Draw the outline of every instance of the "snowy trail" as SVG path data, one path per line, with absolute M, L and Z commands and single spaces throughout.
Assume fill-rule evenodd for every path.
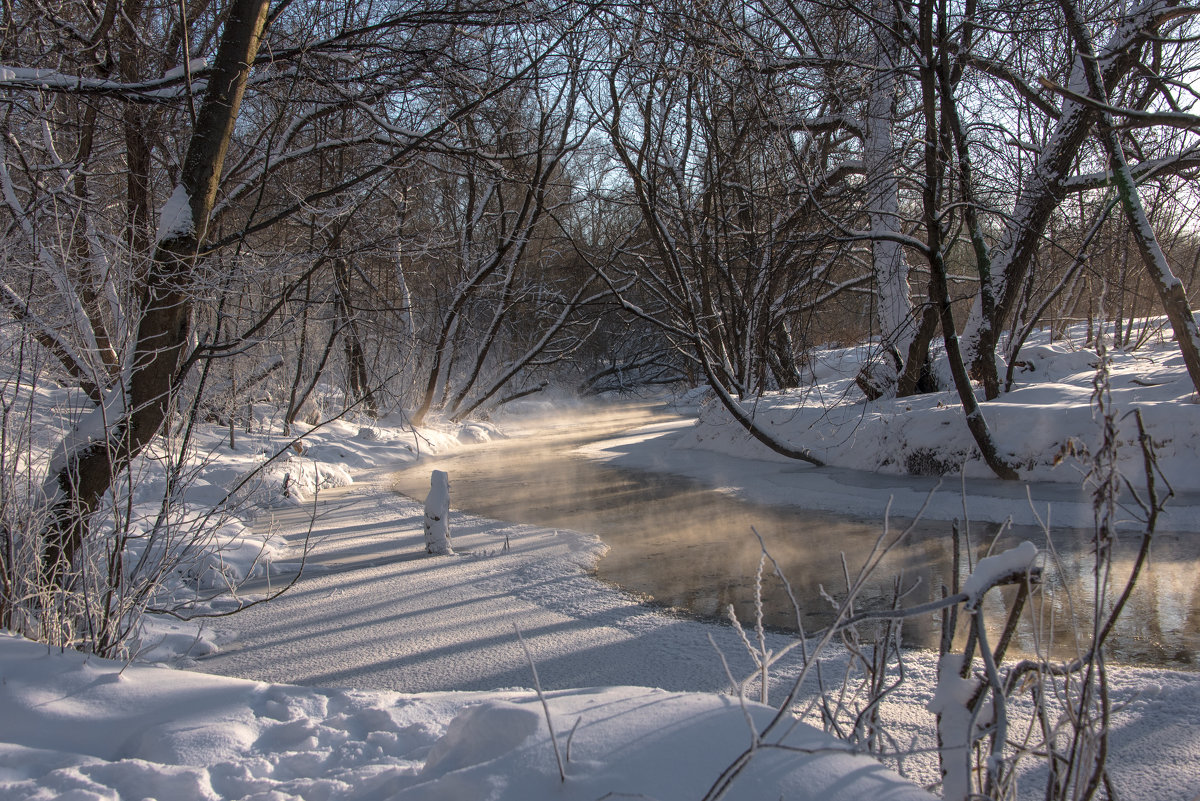
M 653 685 L 668 689 L 720 691 L 728 684 L 706 635 L 713 632 L 738 671 L 751 669 L 732 630 L 659 614 L 584 574 L 605 547 L 593 536 L 455 516 L 453 532 L 457 556 L 433 558 L 425 554 L 420 505 L 389 492 L 385 470 L 375 470 L 349 487 L 323 492 L 313 533 L 314 548 L 301 581 L 282 597 L 213 624 L 223 649 L 194 666 L 207 672 L 274 682 L 401 691 L 478 690 L 530 686 L 530 671 L 512 626 L 517 623 L 532 650 L 543 685 L 552 688 L 611 685 Z M 276 514 L 274 524 L 295 547 L 301 546 L 308 524 L 307 509 L 290 509 Z M 507 536 L 511 550 L 502 551 Z

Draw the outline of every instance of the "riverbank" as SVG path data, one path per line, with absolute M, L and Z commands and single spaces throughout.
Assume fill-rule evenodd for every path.
M 733 629 L 665 616 L 586 575 L 603 546 L 589 535 L 456 516 L 455 557 L 424 556 L 418 504 L 389 493 L 381 471 L 357 471 L 358 483 L 318 498 L 315 565 L 291 594 L 218 624 L 224 651 L 192 666 L 251 677 L 251 681 L 111 663 L 0 637 L 0 713 L 8 724 L 0 758 L 0 785 L 7 799 L 44 799 L 74 791 L 154 794 L 160 798 L 267 798 L 272 793 L 307 799 L 565 798 L 592 801 L 609 793 L 641 794 L 662 801 L 697 799 L 746 743 L 746 721 L 732 697 L 715 695 L 728 685 L 714 642 L 739 677 L 752 671 L 745 650 Z M 913 784 L 891 777 L 864 757 L 775 755 L 754 763 L 729 797 L 749 801 L 781 795 L 790 799 L 920 798 L 913 787 L 937 781 L 933 717 L 926 707 L 937 683 L 932 655 L 905 654 L 906 682 L 882 705 L 885 727 L 905 756 L 895 764 Z M 1110 770 L 1127 797 L 1189 801 L 1197 791 L 1193 767 L 1200 755 L 1195 721 L 1200 714 L 1200 676 L 1157 670 L 1113 670 L 1111 694 L 1120 711 L 1112 728 Z M 578 719 L 566 786 L 559 783 L 548 729 L 531 686 L 532 673 L 513 623 L 519 626 L 545 689 L 560 748 Z M 797 672 L 794 660 L 773 671 L 771 699 L 777 701 Z M 825 655 L 824 676 L 836 683 L 846 663 L 839 650 Z M 1037 767 L 1023 780 L 1029 797 L 1039 796 Z M 765 644 L 776 651 L 790 639 L 767 633 Z M 805 739 L 806 745 L 838 749 L 831 741 Z M 818 688 L 809 683 L 799 698 L 813 698 Z
M 766 435 L 812 454 L 827 465 L 819 468 L 780 456 L 749 436 L 712 396 L 699 389 L 692 398 L 700 422 L 681 431 L 676 453 L 640 452 L 633 438 L 613 454 L 631 466 L 663 466 L 676 473 L 696 476 L 769 504 L 778 499 L 812 508 L 879 517 L 890 500 L 892 513 L 909 517 L 925 503 L 927 492 L 941 481 L 942 489 L 925 510 L 926 517 L 948 520 L 966 515 L 975 520 L 1035 525 L 1051 504 L 1057 526 L 1092 526 L 1091 490 L 1097 480 L 1091 474 L 1104 429 L 1098 398 L 1102 397 L 1112 417 L 1117 466 L 1123 479 L 1140 492 L 1145 489 L 1144 459 L 1138 436 L 1138 414 L 1154 447 L 1159 496 L 1175 493 L 1158 522 L 1158 531 L 1195 531 L 1200 509 L 1200 406 L 1178 350 L 1159 320 L 1157 333 L 1135 350 L 1111 350 L 1106 353 L 1105 380 L 1098 383 L 1099 357 L 1076 328 L 1067 333 L 1075 339 L 1050 340 L 1045 332 L 1035 332 L 1021 352 L 1010 391 L 979 405 L 1003 459 L 1019 473 L 1020 481 L 999 481 L 978 454 L 955 393 L 951 389 L 910 397 L 865 401 L 854 380 L 871 346 L 818 349 L 809 354 L 805 388 L 767 394 L 746 401 L 746 411 Z M 935 362 L 945 388 L 953 387 L 943 356 Z M 1026 497 L 1026 486 L 1032 491 L 1033 509 Z M 1136 513 L 1130 504 L 1125 521 Z
M 306 575 L 284 596 L 197 630 L 175 624 L 149 627 L 136 647 L 187 668 L 220 671 L 224 676 L 108 662 L 0 635 L 0 796 L 17 799 L 83 798 L 320 799 L 597 799 L 616 793 L 668 801 L 699 798 L 749 741 L 746 714 L 731 695 L 724 660 L 738 679 L 755 672 L 742 640 L 732 628 L 666 615 L 589 575 L 605 545 L 591 535 L 460 515 L 453 519 L 456 555 L 432 558 L 424 553 L 419 504 L 394 496 L 386 478 L 389 466 L 497 434 L 493 427 L 470 425 L 457 430 L 417 431 L 383 421 L 365 427 L 337 421 L 311 433 L 298 448 L 266 421 L 255 439 L 224 443 L 225 431 L 206 427 L 196 436 L 207 457 L 183 499 L 200 511 L 249 468 L 264 468 L 249 500 L 265 511 L 224 529 L 211 566 L 216 575 L 255 578 L 239 592 L 264 594 L 287 580 L 307 548 Z M 878 707 L 904 780 L 802 727 L 801 754 L 777 752 L 754 761 L 728 798 L 923 798 L 917 788 L 939 780 L 932 700 L 938 687 L 933 656 L 906 651 L 901 684 Z M 1194 801 L 1200 788 L 1194 769 L 1200 757 L 1200 675 L 1165 670 L 1111 669 L 1109 695 L 1116 711 L 1110 731 L 1109 774 L 1124 798 Z M 850 490 L 878 505 L 899 496 L 877 478 L 813 480 L 817 472 L 768 459 L 730 458 L 734 434 L 725 430 L 715 451 L 664 447 L 652 428 L 595 448 L 607 460 L 633 459 L 652 469 L 693 471 L 717 463 L 736 475 L 707 477 L 725 492 L 809 493 L 824 498 Z M 770 671 L 769 701 L 778 702 L 799 672 L 799 650 Z M 848 661 L 844 650 L 821 655 L 826 689 L 839 687 Z M 1020 798 L 1040 798 L 1044 775 L 1039 763 L 1023 761 Z M 1194 405 L 1163 403 L 1186 436 L 1194 429 Z M 821 691 L 812 674 L 797 698 L 812 721 Z M 565 786 L 559 779 L 553 744 L 565 750 L 572 744 Z M 150 472 L 142 503 L 153 520 L 157 475 Z M 555 734 L 535 693 L 531 662 L 537 667 Z M 793 640 L 766 632 L 761 646 L 779 652 Z M 1174 614 L 1198 615 L 1194 586 Z M 661 423 L 682 438 L 710 429 Z M 1020 509 L 1019 499 L 1001 494 L 994 506 Z M 769 711 L 755 707 L 748 718 L 761 727 Z M 209 609 L 221 613 L 237 602 L 225 599 Z M 799 485 L 779 481 L 795 471 Z

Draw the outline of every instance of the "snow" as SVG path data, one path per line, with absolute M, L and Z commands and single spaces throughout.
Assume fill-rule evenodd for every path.
M 182 66 L 169 70 L 160 78 L 143 81 L 126 83 L 100 78 L 90 78 L 75 74 L 61 73 L 50 69 L 28 68 L 0 64 L 0 83 L 21 88 L 35 87 L 69 91 L 86 91 L 116 93 L 127 93 L 149 99 L 155 98 L 166 99 L 178 97 L 185 92 L 197 92 L 203 89 L 204 81 L 194 82 L 193 86 L 183 88 L 172 86 L 183 74 Z M 194 59 L 189 66 L 194 72 L 206 66 L 204 59 Z
M 426 454 L 500 437 L 494 425 L 440 426 L 414 431 L 399 417 L 369 423 L 338 421 L 312 429 L 297 448 L 256 408 L 256 431 L 230 450 L 221 429 L 204 428 L 196 435 L 202 458 L 181 502 L 195 516 L 233 496 L 257 505 L 258 518 L 228 513 L 214 531 L 207 583 L 255 575 L 242 597 L 259 598 L 293 575 L 304 548 L 308 565 L 302 582 L 278 599 L 203 626 L 154 619 L 134 648 L 140 659 L 114 662 L 0 635 L 0 799 L 513 799 L 699 799 L 767 726 L 775 711 L 732 693 L 722 659 L 737 679 L 756 672 L 736 630 L 659 613 L 587 574 L 606 547 L 592 535 L 454 515 L 455 555 L 425 555 L 422 505 L 389 492 L 388 470 Z M 988 479 L 962 446 L 961 415 L 947 394 L 864 405 L 848 387 L 857 363 L 854 352 L 825 352 L 812 366 L 820 381 L 807 398 L 785 395 L 762 399 L 757 419 L 841 460 L 837 467 L 814 469 L 782 461 L 735 431 L 709 403 L 692 422 L 663 423 L 590 448 L 595 457 L 693 476 L 734 494 L 875 514 L 891 501 L 897 513 L 921 501 L 938 479 L 898 475 L 909 454 L 921 447 L 931 464 L 965 458 L 969 499 L 960 498 L 956 480 L 930 504 L 933 515 L 999 519 L 1052 503 L 1055 522 L 1092 514 L 1079 478 L 1096 433 L 1089 406 L 1092 353 L 1044 341 L 1022 352 L 1032 367 L 1017 390 L 985 408 L 989 420 L 1039 483 L 1028 489 Z M 951 745 L 971 723 L 954 717 L 975 685 L 932 654 L 905 654 L 906 683 L 880 707 L 890 735 L 906 748 L 886 766 L 801 722 L 783 738 L 760 743 L 728 799 L 922 799 L 938 781 L 936 711 Z M 1200 790 L 1200 674 L 1113 667 L 1109 690 L 1115 711 L 1108 767 L 1124 798 L 1190 801 Z M 1128 354 L 1115 353 L 1113 403 L 1142 411 L 1158 445 L 1163 471 L 1179 493 L 1166 524 L 1187 532 L 1198 516 L 1197 410 L 1169 343 Z M 1030 543 L 978 562 L 963 591 L 976 596 L 998 576 L 1029 566 L 1038 553 Z M 768 699 L 777 704 L 801 672 L 799 648 L 771 669 Z M 151 514 L 163 480 L 148 467 L 131 509 Z M 1025 766 L 1020 797 L 1040 797 L 1044 768 Z M 547 718 L 513 622 L 519 625 L 544 689 Z M 779 653 L 794 641 L 784 634 L 765 633 L 764 648 Z M 826 653 L 827 675 L 841 675 L 845 654 Z M 889 462 L 882 473 L 853 472 L 871 457 Z M 810 680 L 797 695 L 801 708 L 820 691 Z M 47 464 L 53 435 L 71 426 L 45 426 Z M 1123 463 L 1135 484 L 1141 468 L 1131 456 Z M 566 782 L 560 780 L 553 745 L 564 755 Z M 1129 419 L 1122 417 L 1119 429 L 1128 446 Z M 176 669 L 144 663 L 147 658 L 171 662 Z
M 545 701 L 558 723 L 560 746 L 569 749 L 565 784 L 559 780 L 542 706 L 531 691 L 403 694 L 271 684 L 103 660 L 74 652 L 48 652 L 45 646 L 0 633 L 0 718 L 6 722 L 0 749 L 0 795 L 10 801 L 63 798 L 252 799 L 514 799 L 554 798 L 589 801 L 603 797 L 698 798 L 748 741 L 747 723 L 737 701 L 725 695 L 671 692 L 643 687 L 612 687 L 550 692 Z M 755 759 L 727 797 L 746 800 L 780 796 L 796 799 L 919 801 L 930 797 L 867 757 L 854 755 L 831 737 L 801 725 L 783 743 L 803 752 L 771 751 Z M 751 717 L 764 726 L 771 709 L 750 705 Z
M 46 471 L 47 479 L 43 487 L 43 492 L 49 502 L 54 502 L 64 491 L 59 483 L 61 473 L 68 466 L 70 458 L 106 438 L 109 425 L 114 421 L 121 420 L 125 413 L 127 396 L 121 387 L 104 393 L 100 404 L 81 415 L 61 441 L 51 456 Z
M 156 235 L 156 241 L 160 243 L 169 240 L 189 235 L 195 232 L 195 224 L 193 220 L 190 199 L 185 188 L 181 184 L 176 186 L 171 196 L 161 209 L 159 222 Z
M 190 73 L 195 73 L 205 69 L 209 66 L 206 58 L 202 57 L 198 57 L 190 60 L 186 66 L 182 64 L 165 71 L 162 77 L 164 81 L 177 80 L 185 77 Z
M 50 70 L 18 67 L 0 65 L 0 80 L 7 81 L 47 81 L 57 77 L 57 74 Z
M 431 488 L 425 500 L 424 511 L 424 526 L 426 549 L 428 553 L 439 555 L 453 555 L 449 527 L 450 505 L 449 480 L 446 471 L 434 470 L 431 475 Z
M 1031 541 L 1023 541 L 1017 546 L 996 555 L 985 557 L 976 564 L 975 568 L 962 585 L 962 592 L 968 596 L 967 609 L 977 608 L 984 593 L 1008 576 L 1017 575 L 1029 571 L 1038 555 L 1038 548 Z

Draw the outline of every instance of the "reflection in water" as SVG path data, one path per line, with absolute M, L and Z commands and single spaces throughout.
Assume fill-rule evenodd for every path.
M 595 533 L 611 548 L 598 567 L 599 577 L 658 603 L 705 617 L 720 617 L 731 604 L 742 621 L 753 621 L 755 577 L 761 548 L 751 529 L 758 531 L 794 589 L 806 631 L 818 630 L 832 619 L 832 606 L 822 591 L 840 599 L 846 588 L 842 554 L 852 576 L 880 536 L 881 520 L 859 520 L 794 508 L 751 505 L 677 476 L 612 468 L 571 452 L 582 444 L 616 436 L 632 428 L 668 418 L 655 408 L 632 405 L 539 422 L 537 436 L 525 435 L 448 457 L 431 459 L 397 475 L 396 489 L 421 500 L 427 491 L 431 468 L 449 472 L 453 508 L 497 519 Z M 1190 667 L 1200 651 L 1200 598 L 1195 577 L 1200 558 L 1194 535 L 1158 534 L 1152 559 L 1110 643 L 1110 661 Z M 1056 657 L 1068 656 L 1075 651 L 1076 611 L 1086 615 L 1094 595 L 1089 531 L 1055 530 L 1053 540 L 1059 564 L 1047 566 L 1046 591 L 1034 606 L 1012 647 L 1030 654 L 1039 642 L 1053 642 Z M 950 584 L 952 541 L 949 522 L 920 522 L 902 546 L 888 555 L 857 607 L 889 606 L 897 575 L 906 589 L 920 582 L 904 603 L 911 606 L 940 595 L 941 586 Z M 1044 548 L 1045 538 L 1040 529 L 1006 530 L 996 539 L 999 526 L 975 523 L 970 530 L 972 556 L 995 540 L 994 548 L 1003 550 L 1027 538 Z M 765 622 L 772 627 L 796 630 L 796 613 L 777 579 L 769 574 L 764 581 Z M 911 646 L 936 647 L 939 621 L 932 616 L 905 621 L 905 642 Z M 1130 539 L 1117 549 L 1113 576 L 1128 576 L 1138 544 Z M 1004 618 L 1003 599 L 993 592 L 984 609 L 998 627 Z M 892 531 L 902 530 L 908 521 L 892 520 Z

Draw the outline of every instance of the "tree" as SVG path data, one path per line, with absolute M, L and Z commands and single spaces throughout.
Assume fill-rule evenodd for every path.
M 968 60 L 968 64 L 979 63 L 981 69 L 996 74 L 1025 97 L 1041 98 L 1029 107 L 1050 117 L 1050 128 L 1005 220 L 1002 234 L 988 255 L 990 269 L 981 278 L 981 288 L 964 335 L 966 355 L 973 373 L 982 379 L 988 397 L 995 397 L 999 386 L 995 356 L 998 338 L 1015 309 L 1048 225 L 1065 197 L 1090 183 L 1071 173 L 1073 165 L 1087 155 L 1084 146 L 1099 120 L 1099 109 L 1078 93 L 1062 95 L 1057 109 L 1033 89 L 1033 81 L 995 68 L 995 60 Z M 1102 83 L 1136 99 L 1135 109 L 1159 101 L 1176 106 L 1170 87 L 1179 85 L 1175 79 L 1195 55 L 1186 34 L 1171 35 L 1164 29 L 1179 29 L 1191 16 L 1172 0 L 1156 0 L 1137 6 L 1123 16 L 1097 57 Z M 1190 165 L 1191 149 L 1186 147 L 1131 169 L 1131 174 L 1167 174 Z M 1082 77 L 1086 65 L 1076 56 L 1062 75 Z
M 47 478 L 47 494 L 52 511 L 53 529 L 48 535 L 43 559 L 52 584 L 61 586 L 87 531 L 88 519 L 115 477 L 159 433 L 180 383 L 178 369 L 187 340 L 194 297 L 196 259 L 204 243 L 222 169 L 251 65 L 255 60 L 267 20 L 267 0 L 234 0 L 227 17 L 218 51 L 174 193 L 162 211 L 157 243 L 140 287 L 137 325 L 128 377 L 122 386 L 109 388 L 104 402 L 79 424 L 75 433 L 64 441 Z
M 976 397 L 963 361 L 948 288 L 946 264 L 950 241 L 948 232 L 953 222 L 953 214 L 947 199 L 953 182 L 947 185 L 946 174 L 950 168 L 957 167 L 959 197 L 966 225 L 975 241 L 979 241 L 978 222 L 973 213 L 973 194 L 971 162 L 954 100 L 952 67 L 946 43 L 949 29 L 948 2 L 942 0 L 921 0 L 918 9 L 922 111 L 924 122 L 924 181 L 922 205 L 927 242 L 925 252 L 930 272 L 930 297 L 937 310 L 947 357 L 968 428 L 985 462 L 1002 479 L 1015 480 L 1019 478 L 1016 469 L 1000 454 Z
M 626 240 L 625 270 L 616 262 L 605 277 L 614 288 L 623 274 L 636 283 L 621 293 L 624 309 L 655 323 L 716 391 L 735 417 L 772 448 L 811 461 L 816 457 L 771 439 L 737 403 L 767 390 L 798 385 L 800 378 L 795 340 L 820 306 L 871 281 L 838 240 L 825 234 L 826 216 L 835 206 L 845 148 L 840 122 L 825 124 L 819 120 L 840 119 L 840 96 L 827 85 L 807 82 L 757 65 L 773 61 L 775 48 L 789 48 L 772 24 L 739 22 L 740 11 L 730 4 L 712 3 L 697 16 L 665 10 L 636 16 L 632 40 L 621 30 L 606 77 L 607 92 L 597 99 L 617 158 L 631 182 L 628 198 L 640 214 L 640 230 Z
M 515 75 L 475 84 L 495 71 L 483 55 L 447 46 L 503 20 L 510 34 L 547 17 L 512 15 L 509 3 L 427 4 L 398 12 L 362 5 L 236 3 L 219 9 L 193 4 L 196 19 L 178 19 L 174 7 L 129 5 L 120 20 L 102 20 L 77 63 L 38 48 L 77 35 L 79 7 L 67 3 L 31 13 L 32 28 L 15 27 L 6 43 L 19 67 L 3 69 L 7 134 L 0 182 L 13 226 L 6 234 L 6 270 L 28 252 L 40 267 L 15 289 L 8 271 L 0 300 L 95 404 L 58 446 L 46 474 L 41 509 L 5 524 L 6 542 L 40 542 L 40 569 L 49 593 L 1 599 L 6 610 L 10 602 L 70 606 L 79 584 L 81 546 L 109 532 L 102 515 L 136 479 L 135 462 L 167 431 L 186 437 L 202 409 L 233 417 L 230 395 L 281 375 L 280 345 L 320 303 L 333 311 L 325 321 L 312 314 L 328 343 L 315 370 L 298 363 L 292 378 L 316 382 L 327 360 L 341 358 L 349 394 L 365 405 L 379 385 L 368 364 L 368 347 L 381 337 L 364 326 L 357 304 L 369 282 L 349 257 L 383 243 L 387 274 L 396 275 L 397 224 L 384 227 L 390 236 L 348 225 L 358 211 L 388 209 L 387 189 L 421 154 L 453 152 L 451 132 L 468 114 L 522 82 L 544 53 L 527 53 L 528 42 L 498 32 L 495 40 L 528 58 Z M 125 53 L 124 73 L 93 69 L 93 54 Z M 458 87 L 486 86 L 448 105 L 445 74 L 461 77 Z M 114 536 L 105 570 L 121 581 L 122 539 Z M 161 57 L 141 46 L 163 33 L 166 51 Z M 100 181 L 127 183 L 118 203 L 107 202 L 115 193 Z M 92 122 L 107 115 L 125 122 L 116 131 Z M 156 201 L 165 197 L 155 233 L 148 222 Z M 270 29 L 270 56 L 258 57 L 259 44 Z M 211 65 L 190 55 L 218 48 Z M 358 66 L 329 77 L 329 63 Z M 210 385 L 218 358 L 230 368 Z M 67 193 L 43 178 L 61 173 Z M 169 478 L 163 509 L 175 502 Z M 58 156 L 69 142 L 73 161 Z
M 1103 76 L 1090 36 L 1072 0 L 1060 0 L 1069 31 L 1075 42 L 1081 66 L 1085 76 L 1090 103 L 1098 113 L 1098 132 L 1107 153 L 1121 203 L 1129 222 L 1132 235 L 1173 328 L 1186 367 L 1196 392 L 1200 394 L 1200 333 L 1183 285 L 1172 272 L 1144 208 L 1111 113 Z

